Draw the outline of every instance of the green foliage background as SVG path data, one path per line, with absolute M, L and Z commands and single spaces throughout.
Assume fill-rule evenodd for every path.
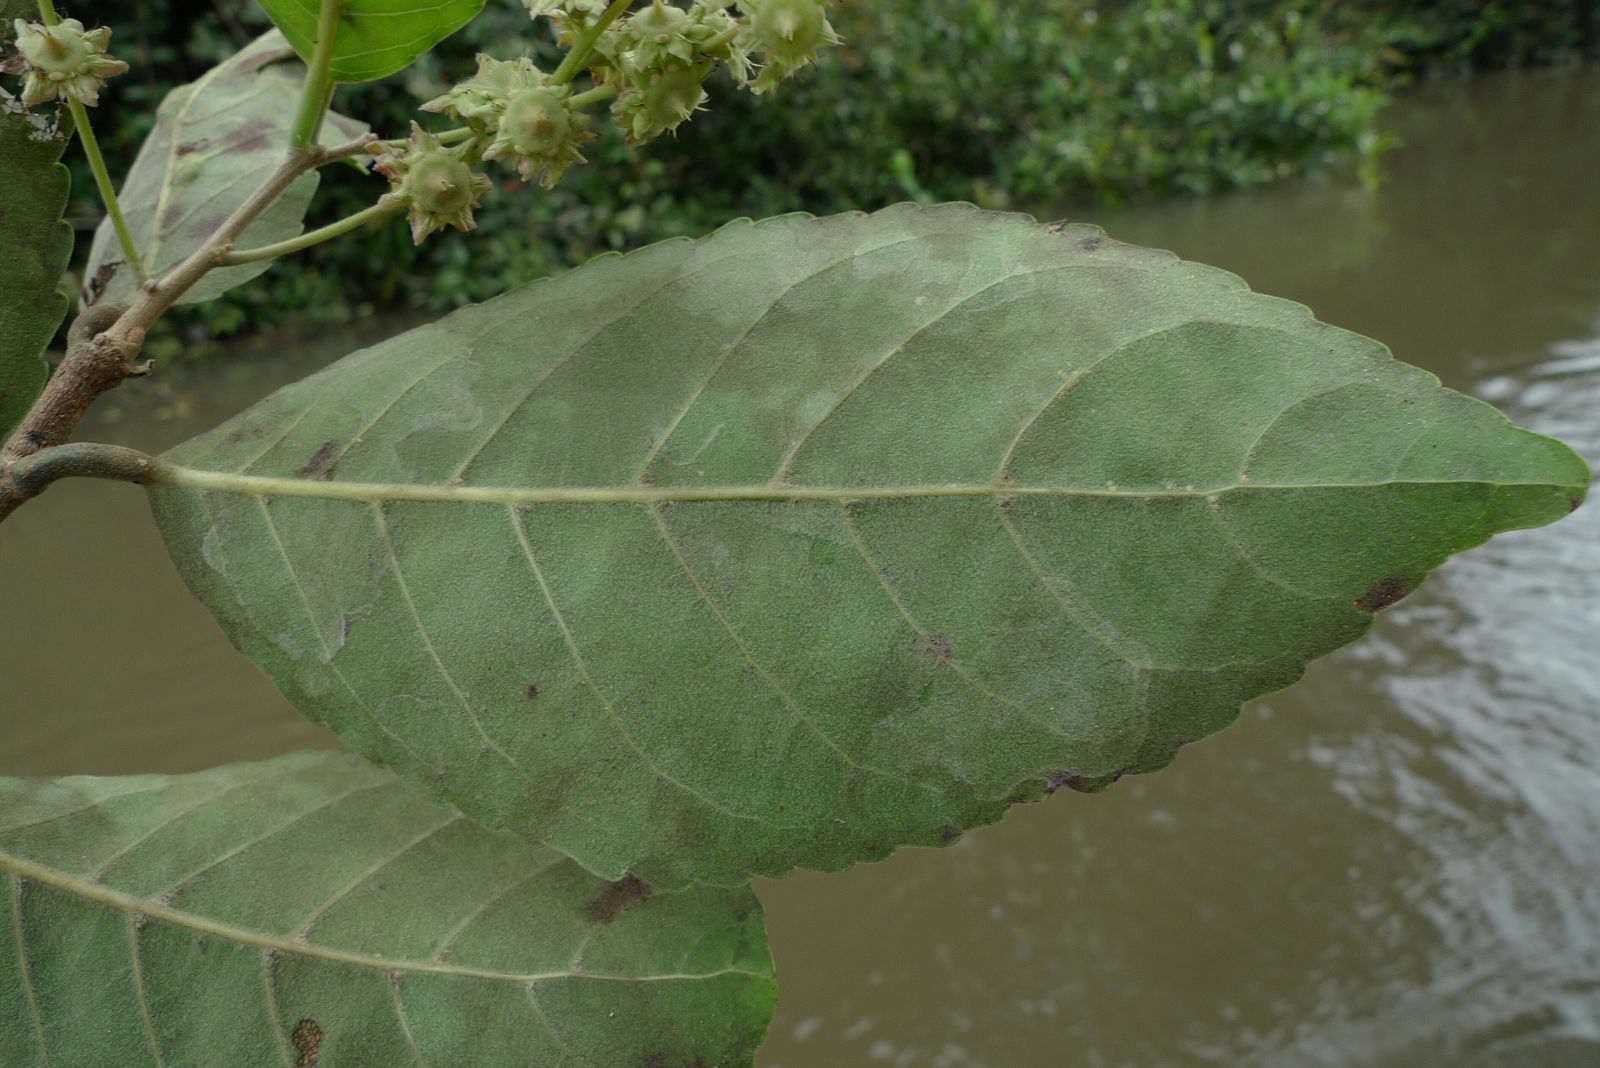
M 630 248 L 677 234 L 700 234 L 732 217 L 877 208 L 894 201 L 964 199 L 989 207 L 1045 207 L 1206 193 L 1293 176 L 1366 174 L 1385 146 L 1375 120 L 1390 90 L 1411 76 L 1489 66 L 1579 62 L 1600 44 L 1600 7 L 1591 0 L 1454 0 L 1426 5 L 1390 0 L 1109 0 L 855 0 L 834 15 L 846 44 L 767 101 L 738 92 L 725 77 L 714 86 L 709 110 L 672 137 L 629 152 L 611 126 L 557 189 L 545 194 L 501 168 L 471 240 L 450 233 L 416 248 L 399 222 L 301 254 L 222 300 L 174 317 L 167 336 L 152 341 L 151 355 L 204 352 L 204 340 L 297 317 L 301 326 L 335 322 L 391 301 L 437 311 L 488 297 L 520 281 L 558 271 L 603 251 Z M 114 27 L 114 51 L 135 66 L 103 99 L 99 127 L 115 174 L 124 172 L 167 89 L 196 77 L 268 25 L 260 9 L 190 0 L 141 0 L 96 11 Z M 553 61 L 553 44 L 517 2 L 495 0 L 483 15 L 405 72 L 380 82 L 344 89 L 335 106 L 368 120 L 384 137 L 403 134 L 417 104 L 472 73 L 476 51 Z M 334 169 L 307 220 L 313 227 L 360 209 L 382 191 L 377 179 Z M 77 222 L 91 227 L 97 213 L 86 169 L 74 181 Z

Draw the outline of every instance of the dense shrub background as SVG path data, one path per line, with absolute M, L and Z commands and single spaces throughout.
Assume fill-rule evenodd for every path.
M 709 110 L 671 136 L 630 153 L 611 128 L 554 192 L 519 185 L 509 168 L 492 170 L 501 188 L 488 198 L 473 235 L 446 232 L 416 249 L 398 220 L 292 258 L 216 303 L 181 310 L 153 355 L 205 348 L 197 342 L 292 317 L 301 326 L 340 320 L 390 301 L 434 310 L 485 298 L 521 280 L 550 273 L 594 255 L 679 234 L 698 234 L 734 216 L 873 208 L 901 199 L 965 199 L 996 208 L 1105 202 L 1212 191 L 1298 175 L 1362 175 L 1384 147 L 1374 120 L 1390 89 L 1414 74 L 1489 66 L 1579 62 L 1600 44 L 1600 7 L 1595 0 L 1351 0 L 854 0 L 833 16 L 848 44 L 765 100 L 738 91 L 725 79 L 714 85 Z M 140 0 L 67 14 L 109 21 L 115 52 L 135 68 L 103 96 L 97 124 L 114 176 L 126 170 L 166 90 L 196 76 L 269 25 L 259 9 L 217 0 Z M 406 72 L 378 84 L 343 88 L 335 105 L 372 122 L 384 137 L 404 134 L 417 102 L 472 74 L 475 52 L 532 56 L 543 65 L 556 55 L 548 37 L 514 0 L 491 0 L 484 15 Z M 330 167 L 309 224 L 320 225 L 365 206 L 383 190 L 381 180 Z M 97 215 L 86 168 L 74 175 L 74 213 L 85 238 Z

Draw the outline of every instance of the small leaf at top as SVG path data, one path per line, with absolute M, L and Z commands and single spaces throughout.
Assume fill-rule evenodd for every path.
M 5 1065 L 225 1066 L 552 1065 L 598 1068 L 655 1063 L 749 1065 L 770 1018 L 775 992 L 758 903 L 748 888 L 655 895 L 638 880 L 609 885 L 554 852 L 481 827 L 426 800 L 415 788 L 347 753 L 304 753 L 190 775 L 0 781 L 0 1047 Z
M 262 0 L 262 6 L 301 56 L 309 61 L 315 49 L 321 4 L 338 3 L 339 13 L 331 71 L 335 82 L 358 82 L 372 80 L 397 72 L 476 16 L 486 0 L 290 0 Z
M 244 203 L 283 158 L 305 70 L 276 29 L 265 34 L 193 83 L 173 89 L 161 103 L 155 124 L 117 195 L 148 275 L 158 277 L 201 247 L 227 217 Z M 92 301 L 123 302 L 136 286 L 135 273 L 128 268 L 109 217 L 97 229 L 84 276 Z M 318 184 L 317 172 L 304 174 L 242 234 L 236 245 L 243 250 L 291 238 L 301 233 L 303 216 Z M 179 304 L 205 301 L 264 272 L 270 260 L 211 270 L 180 298 Z M 329 146 L 349 142 L 366 131 L 366 125 L 332 112 L 324 124 L 321 141 Z
M 69 191 L 69 171 L 58 162 L 69 138 L 58 128 L 51 110 L 28 111 L 13 95 L 0 89 L 0 257 L 6 283 L 0 286 L 0 441 L 4 441 L 41 393 L 49 372 L 41 356 L 65 316 L 68 302 L 60 287 L 74 246 L 72 230 L 62 217 Z
M 548 842 L 609 879 L 630 871 L 661 886 L 847 865 L 908 843 L 938 844 L 1061 786 L 1089 789 L 1167 764 L 1178 747 L 1232 722 L 1243 700 L 1294 682 L 1307 661 L 1354 639 L 1448 555 L 1506 529 L 1551 523 L 1583 499 L 1589 474 L 1578 456 L 1293 304 L 1252 293 L 1233 275 L 1108 240 L 1098 230 L 950 206 L 733 223 L 701 242 L 667 242 L 530 285 L 347 358 L 171 453 L 153 503 L 180 570 L 235 640 L 307 714 L 478 818 Z

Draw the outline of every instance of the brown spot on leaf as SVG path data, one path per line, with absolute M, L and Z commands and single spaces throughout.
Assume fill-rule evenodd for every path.
M 1062 770 L 1050 773 L 1046 778 L 1046 789 L 1048 793 L 1053 794 L 1062 787 L 1081 793 L 1093 793 L 1102 791 L 1122 777 L 1129 769 L 1120 769 L 1107 775 L 1089 776 L 1072 771 Z
M 929 655 L 945 663 L 950 663 L 954 660 L 950 640 L 943 634 L 933 634 L 919 641 L 924 651 Z
M 960 836 L 960 832 L 954 825 L 946 825 L 939 829 L 939 837 L 942 844 L 948 845 L 957 840 Z
M 297 1068 L 306 1068 L 318 1064 L 320 1046 L 325 1034 L 314 1019 L 306 1018 L 300 1020 L 291 1037 L 291 1041 L 299 1055 L 296 1064 Z
M 651 896 L 651 887 L 636 876 L 628 873 L 623 879 L 609 884 L 601 894 L 583 906 L 583 915 L 591 922 L 602 924 L 610 923 L 625 910 Z
M 264 150 L 271 147 L 271 138 L 278 130 L 278 119 L 263 117 L 244 121 L 234 128 L 222 139 L 221 149 L 233 153 L 244 153 Z
M 113 260 L 102 264 L 88 282 L 87 287 L 89 298 L 88 303 L 92 305 L 110 282 L 123 261 L 119 260 Z
M 1579 497 L 1573 497 L 1570 501 L 1569 514 L 1572 512 L 1577 510 L 1583 502 L 1583 498 Z
M 331 440 L 322 444 L 304 465 L 296 473 L 297 477 L 322 480 L 328 479 L 338 453 L 338 444 Z
M 200 138 L 202 139 L 184 142 L 177 145 L 174 151 L 174 155 L 181 156 L 193 153 L 207 148 L 211 143 L 211 139 L 207 138 Z
M 1392 605 L 1407 596 L 1413 590 L 1404 579 L 1398 576 L 1388 576 L 1374 583 L 1359 597 L 1353 602 L 1356 607 L 1364 611 L 1375 613 Z
M 236 428 L 229 433 L 226 440 L 231 444 L 237 444 L 249 438 L 260 438 L 264 432 L 262 427 L 257 425 L 245 425 Z
M 539 690 L 537 685 L 530 683 L 524 688 L 523 693 L 527 699 L 536 699 L 539 695 Z

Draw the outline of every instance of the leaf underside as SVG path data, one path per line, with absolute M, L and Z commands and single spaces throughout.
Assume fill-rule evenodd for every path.
M 146 274 L 157 278 L 197 250 L 283 160 L 305 71 L 280 33 L 271 30 L 196 81 L 171 91 L 158 109 L 156 123 L 117 194 Z M 92 303 L 120 303 L 128 300 L 138 281 L 126 263 L 109 217 L 98 226 L 84 275 Z M 292 238 L 301 232 L 303 217 L 319 182 L 315 170 L 298 179 L 244 231 L 236 245 L 244 250 Z M 270 260 L 211 270 L 179 299 L 180 304 L 208 300 L 263 273 Z M 330 111 L 324 123 L 320 141 L 327 146 L 346 143 L 366 132 L 366 125 Z
M 235 640 L 309 716 L 478 819 L 545 841 L 610 879 L 629 871 L 661 886 L 848 865 L 907 844 L 939 844 L 1063 785 L 1086 789 L 1167 764 L 1177 747 L 1231 723 L 1243 700 L 1294 682 L 1306 661 L 1354 639 L 1448 555 L 1505 529 L 1550 523 L 1582 499 L 1589 473 L 1566 446 L 1524 431 L 1366 339 L 1315 321 L 1302 306 L 1254 294 L 1228 273 L 1110 241 L 1090 226 L 1050 227 L 961 205 L 899 206 L 873 215 L 735 222 L 702 242 L 671 241 L 522 288 L 350 357 L 180 448 L 153 505 L 181 572 Z
M 303 58 L 310 59 L 316 44 L 320 6 L 326 2 L 338 2 L 340 8 L 331 67 L 332 78 L 341 82 L 361 82 L 383 77 L 401 70 L 474 17 L 484 7 L 484 0 L 262 0 L 262 6 Z
M 651 895 L 638 882 L 612 887 L 554 852 L 480 827 L 453 810 L 434 807 L 412 786 L 348 753 L 308 753 L 189 775 L 35 781 L 0 779 L 0 1047 L 5 1065 L 141 1065 L 485 1065 L 593 1066 L 750 1064 L 776 996 L 757 902 L 747 889 Z
M 62 219 L 70 185 L 67 169 L 58 162 L 68 140 L 48 112 L 23 110 L 19 100 L 0 89 L 0 252 L 5 268 L 5 284 L 0 287 L 0 443 L 15 428 L 44 387 L 49 371 L 41 356 L 67 313 L 67 300 L 60 287 L 72 252 L 72 228 Z

